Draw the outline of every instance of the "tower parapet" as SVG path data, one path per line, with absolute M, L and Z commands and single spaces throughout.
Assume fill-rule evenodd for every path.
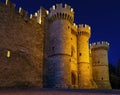
M 9 5 L 7 4 L 11 1 L 10 0 L 6 0 L 6 5 Z
M 96 88 L 96 86 L 93 80 L 91 71 L 90 67 L 91 69 L 91 65 L 89 61 L 89 47 L 88 47 L 90 35 L 90 26 L 85 24 L 85 25 L 82 24 L 78 26 L 78 30 L 77 43 L 78 59 L 78 76 L 79 74 L 78 78 L 78 82 L 79 88 L 86 89 Z
M 93 77 L 98 87 L 98 88 L 103 89 L 111 89 L 111 87 L 109 79 L 109 75 L 108 60 L 108 55 L 109 43 L 104 41 L 101 42 L 93 43 L 90 45 L 92 60 Z
M 91 30 L 91 27 L 88 25 L 84 24 L 80 24 L 78 27 L 78 34 L 81 35 L 85 35 L 89 37 L 90 37 L 91 33 L 90 34 Z
M 109 43 L 105 41 L 101 41 L 103 42 L 99 42 L 90 44 L 90 49 L 92 50 L 99 49 L 103 49 L 108 50 L 109 48 Z
M 73 23 L 71 26 L 71 33 L 77 35 L 79 33 L 77 32 L 78 26 L 75 24 L 77 23 Z
M 70 8 L 72 7 L 66 4 L 63 6 L 61 2 L 60 4 L 56 4 L 56 7 L 54 4 L 50 9 L 50 13 L 48 17 L 51 21 L 53 21 L 57 19 L 66 19 L 70 21 L 72 24 L 74 20 L 74 13 L 73 8 Z
M 47 15 L 49 14 L 48 10 L 45 9 L 44 7 L 40 7 L 40 9 L 38 11 L 33 14 L 30 14 L 30 19 L 34 19 L 37 23 L 42 24 L 44 26 L 44 22 L 45 22 Z M 47 22 L 46 23 L 47 23 Z M 46 25 L 47 25 L 47 24 Z
M 55 87 L 59 85 L 59 87 L 65 88 L 69 86 L 72 86 L 72 84 L 77 85 L 77 82 L 73 83 L 71 81 L 71 75 L 72 71 L 70 70 L 71 68 L 70 64 L 71 54 L 71 32 L 74 19 L 74 14 L 73 10 L 69 5 L 65 4 L 64 6 L 61 4 L 56 4 L 56 6 L 53 6 L 50 10 L 50 14 L 49 12 L 47 19 L 49 20 L 48 24 L 49 23 L 47 34 L 47 39 L 46 44 L 47 42 L 49 47 L 47 47 L 48 53 L 47 51 L 48 58 L 47 58 L 49 65 L 48 63 L 48 67 L 52 67 L 47 69 L 49 74 L 48 79 L 49 83 L 48 86 Z M 74 80 L 78 79 L 77 78 L 77 76 L 75 76 Z M 56 74 L 55 75 L 54 77 L 50 77 L 54 75 L 52 74 Z

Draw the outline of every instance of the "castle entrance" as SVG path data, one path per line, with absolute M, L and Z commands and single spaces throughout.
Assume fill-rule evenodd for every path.
M 72 88 L 75 88 L 76 84 L 76 76 L 72 71 L 71 76 L 71 80 Z

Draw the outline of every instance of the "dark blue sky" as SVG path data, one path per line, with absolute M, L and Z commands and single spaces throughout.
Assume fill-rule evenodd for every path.
M 108 41 L 110 43 L 109 56 L 109 63 L 111 63 L 115 65 L 117 64 L 117 61 L 120 57 L 120 1 L 118 0 L 10 0 L 16 4 L 17 8 L 17 10 L 19 6 L 23 7 L 23 9 L 27 10 L 29 14 L 32 13 L 36 12 L 40 7 L 41 6 L 42 6 L 47 9 L 49 9 L 51 6 L 56 4 L 57 3 L 69 4 L 74 10 L 75 14 L 75 23 L 78 24 L 86 24 L 90 25 L 92 30 L 91 33 L 92 33 L 91 37 L 90 42 L 104 41 Z M 6 0 L 0 0 L 4 2 Z

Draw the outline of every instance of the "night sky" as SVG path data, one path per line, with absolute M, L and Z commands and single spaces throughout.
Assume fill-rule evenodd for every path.
M 117 62 L 120 57 L 120 1 L 118 0 L 11 0 L 12 2 L 16 4 L 16 9 L 18 9 L 18 7 L 21 7 L 27 11 L 28 11 L 29 15 L 31 13 L 35 13 L 38 9 L 39 11 L 40 6 L 42 6 L 47 9 L 49 10 L 49 8 L 57 3 L 61 3 L 65 4 L 65 3 L 69 5 L 74 9 L 75 15 L 75 21 L 73 21 L 77 24 L 86 24 L 90 25 L 92 30 L 91 29 L 91 34 L 90 43 L 100 41 L 107 41 L 110 43 L 109 56 L 109 63 L 111 63 L 115 65 L 116 67 Z M 5 2 L 5 0 L 0 0 L 0 1 Z

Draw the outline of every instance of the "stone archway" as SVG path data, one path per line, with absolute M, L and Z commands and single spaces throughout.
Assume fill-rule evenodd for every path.
M 76 77 L 75 73 L 72 72 L 71 75 L 71 80 L 72 88 L 75 88 L 76 82 Z

